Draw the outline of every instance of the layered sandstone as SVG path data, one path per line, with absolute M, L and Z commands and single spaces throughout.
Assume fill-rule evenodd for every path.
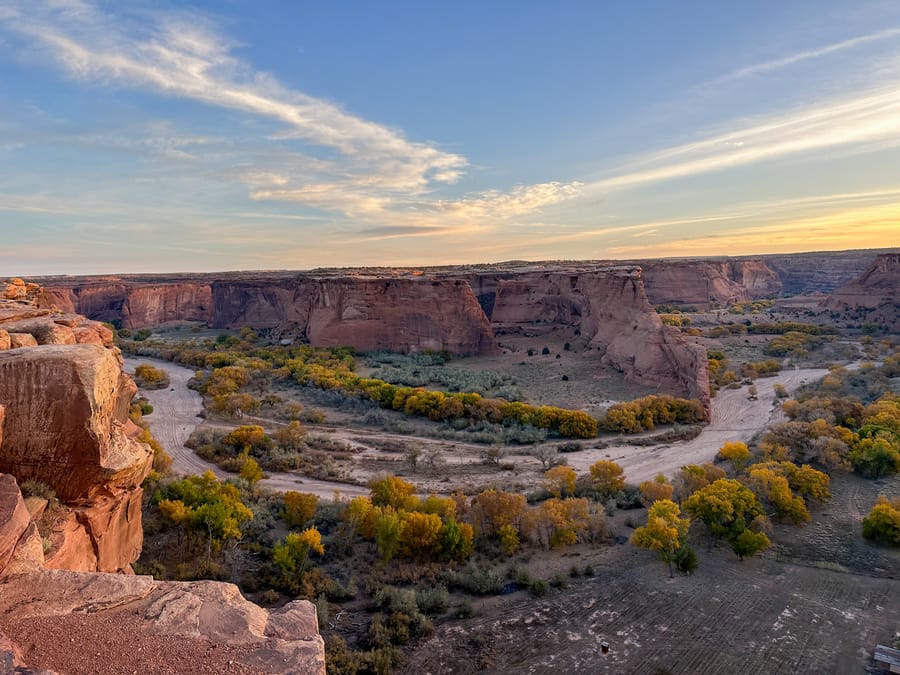
M 213 283 L 214 313 L 213 325 L 217 327 L 237 327 L 278 328 L 283 332 L 296 334 L 316 346 L 328 347 L 349 345 L 361 351 L 383 350 L 397 352 L 448 351 L 455 354 L 487 354 L 495 352 L 495 344 L 491 327 L 469 285 L 462 280 L 415 277 L 347 277 L 319 278 L 302 276 L 290 280 L 226 281 Z
M 629 381 L 656 387 L 663 391 L 701 400 L 708 411 L 710 400 L 706 353 L 701 346 L 689 343 L 677 330 L 663 325 L 648 299 L 643 285 L 641 269 L 636 267 L 618 267 L 586 273 L 564 272 L 530 273 L 499 282 L 493 309 L 493 321 L 498 330 L 523 329 L 542 325 L 569 326 L 576 328 L 582 337 L 602 353 L 602 362 L 622 371 Z
M 900 253 L 880 254 L 870 266 L 859 277 L 848 282 L 841 286 L 825 301 L 824 306 L 832 310 L 840 311 L 853 310 L 860 308 L 867 310 L 867 318 L 876 320 L 895 328 L 900 320 Z
M 130 280 L 93 278 L 86 282 L 64 282 L 44 288 L 44 301 L 47 306 L 54 306 L 64 311 L 81 314 L 99 321 L 119 321 L 124 328 L 139 328 L 159 325 L 174 321 L 188 321 L 211 322 L 213 317 L 212 290 L 209 283 L 187 281 L 172 283 L 137 283 Z
M 641 263 L 647 295 L 654 305 L 665 304 L 695 305 L 704 309 L 714 305 L 726 305 L 778 294 L 782 291 L 782 283 L 777 273 L 761 260 L 670 260 Z
M 79 316 L 37 308 L 33 302 L 19 300 L 0 303 L 0 330 L 10 336 L 9 348 L 0 350 L 0 404 L 6 409 L 0 451 L 0 472 L 14 475 L 19 481 L 36 480 L 54 491 L 62 507 L 47 526 L 50 548 L 46 555 L 48 566 L 85 570 L 113 571 L 126 570 L 140 554 L 142 482 L 151 468 L 152 454 L 148 446 L 135 440 L 140 430 L 128 419 L 128 407 L 137 387 L 121 369 L 121 356 L 107 327 Z

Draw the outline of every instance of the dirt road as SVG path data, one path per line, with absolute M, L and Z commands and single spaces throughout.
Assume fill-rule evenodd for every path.
M 748 441 L 770 424 L 784 419 L 779 407 L 773 405 L 775 384 L 782 384 L 790 393 L 802 385 L 816 380 L 828 373 L 827 369 L 789 369 L 773 377 L 756 380 L 757 400 L 748 400 L 747 388 L 721 390 L 712 401 L 712 421 L 696 439 L 672 444 L 643 447 L 625 445 L 609 447 L 602 450 L 588 450 L 567 456 L 570 464 L 577 472 L 587 471 L 590 465 L 600 459 L 611 459 L 623 467 L 628 482 L 637 483 L 654 478 L 659 472 L 670 477 L 682 466 L 712 461 L 720 447 L 727 441 Z
M 214 464 L 199 457 L 183 444 L 202 421 L 199 415 L 202 411 L 202 398 L 197 392 L 188 388 L 187 383 L 194 374 L 192 370 L 164 361 L 154 359 L 126 357 L 125 368 L 131 375 L 138 364 L 149 363 L 167 372 L 170 379 L 170 386 L 164 389 L 140 391 L 154 407 L 154 413 L 146 417 L 153 434 L 173 460 L 172 471 L 178 474 L 199 474 L 209 470 L 221 479 L 232 476 Z M 307 493 L 312 493 L 324 498 L 332 498 L 337 491 L 344 496 L 356 496 L 370 493 L 367 488 L 335 482 L 316 480 L 292 473 L 270 473 L 268 478 L 261 480 L 260 486 L 279 491 L 295 490 Z

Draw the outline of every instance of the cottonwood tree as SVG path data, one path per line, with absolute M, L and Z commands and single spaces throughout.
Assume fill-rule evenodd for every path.
M 648 511 L 648 517 L 647 524 L 636 529 L 631 538 L 632 543 L 640 547 L 655 551 L 668 568 L 670 579 L 673 575 L 673 563 L 676 559 L 679 550 L 684 545 L 690 522 L 686 519 L 681 518 L 681 512 L 679 506 L 671 500 L 659 500 L 653 504 Z
M 624 471 L 618 464 L 612 461 L 604 460 L 599 460 L 590 466 L 589 470 L 593 486 L 606 500 L 625 488 Z
M 719 479 L 695 492 L 683 504 L 685 511 L 705 524 L 707 532 L 707 547 L 709 551 L 718 539 L 726 539 L 740 556 L 749 555 L 745 552 L 738 553 L 747 542 L 749 538 L 739 539 L 742 533 L 752 525 L 758 530 L 758 525 L 764 521 L 755 520 L 763 514 L 762 506 L 753 491 L 735 479 Z M 769 545 L 768 539 L 753 538 L 763 548 Z

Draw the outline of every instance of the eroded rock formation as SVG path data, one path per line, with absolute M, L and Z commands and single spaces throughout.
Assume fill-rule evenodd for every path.
M 499 281 L 493 309 L 493 321 L 498 330 L 521 329 L 543 325 L 562 325 L 577 328 L 583 338 L 602 352 L 602 362 L 624 371 L 627 380 L 659 388 L 663 391 L 701 400 L 708 411 L 710 401 L 705 348 L 688 342 L 677 329 L 664 326 L 648 300 L 642 281 L 641 269 L 636 267 L 618 267 L 586 273 L 549 272 L 524 274 L 512 279 Z
M 860 308 L 867 310 L 866 318 L 896 328 L 900 320 L 900 253 L 880 254 L 866 271 L 858 277 L 839 287 L 824 303 L 825 307 L 838 311 L 854 310 Z

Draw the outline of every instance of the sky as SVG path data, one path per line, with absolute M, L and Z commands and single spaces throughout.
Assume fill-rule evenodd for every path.
M 205 2 L 50 0 L 0 0 L 0 269 L 7 275 L 217 271 L 375 265 L 416 266 L 527 260 L 717 256 L 900 246 L 900 3 L 893 0 L 716 2 L 635 0 L 631 2 L 498 0 L 491 2 L 220 0 Z

